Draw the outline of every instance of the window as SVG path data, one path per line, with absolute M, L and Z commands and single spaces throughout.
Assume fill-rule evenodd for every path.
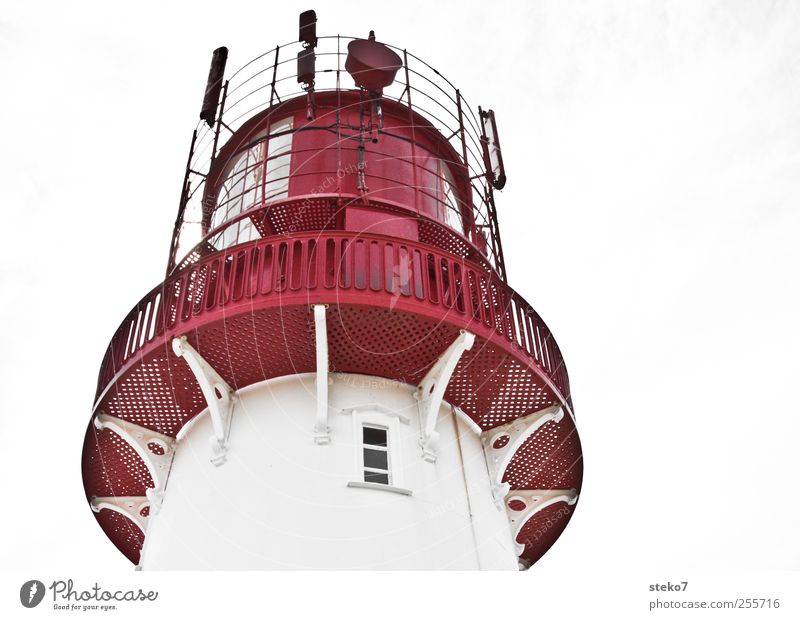
M 250 146 L 233 158 L 224 181 L 220 186 L 217 198 L 217 205 L 211 218 L 210 229 L 213 230 L 251 208 L 257 207 L 266 202 L 287 197 L 289 181 L 292 139 L 292 117 L 271 123 L 267 131 L 262 131 L 254 136 Z M 229 226 L 212 240 L 212 244 L 219 249 L 258 238 L 260 236 L 249 218 L 244 218 L 235 225 Z
M 404 427 L 410 425 L 410 418 L 405 414 L 379 405 L 378 404 L 360 406 L 345 411 L 353 417 L 352 431 L 353 435 L 353 479 L 347 483 L 347 487 L 377 490 L 408 496 L 412 496 L 412 491 L 403 486 L 405 476 L 402 456 L 403 436 L 408 441 L 410 437 Z
M 238 154 L 232 164 L 218 193 L 217 206 L 211 218 L 210 227 L 214 230 L 257 204 L 259 200 L 259 190 L 261 186 L 262 169 L 264 158 L 266 132 L 255 135 L 256 144 Z M 211 241 L 214 246 L 220 249 L 258 237 L 249 218 L 241 219 L 237 224 L 228 226 Z
M 269 131 L 270 137 L 268 142 L 264 194 L 264 201 L 270 201 L 288 196 L 292 139 L 292 117 L 270 124 Z
M 392 483 L 390 474 L 388 440 L 388 429 L 374 425 L 362 424 L 363 462 L 363 476 L 364 482 L 368 482 L 388 485 Z

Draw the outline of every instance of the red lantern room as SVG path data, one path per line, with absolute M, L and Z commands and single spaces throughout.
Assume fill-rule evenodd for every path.
M 317 37 L 314 11 L 301 14 L 298 41 L 273 48 L 232 73 L 227 70 L 227 48 L 214 51 L 198 127 L 193 134 L 165 278 L 132 309 L 113 336 L 101 366 L 95 403 L 83 450 L 83 475 L 87 501 L 105 534 L 134 563 L 143 568 L 351 568 L 527 568 L 559 537 L 571 517 L 581 486 L 582 462 L 567 373 L 558 345 L 535 310 L 507 284 L 494 197 L 506 181 L 495 113 L 471 106 L 459 90 L 431 66 L 404 49 L 368 38 Z M 325 535 L 316 535 L 322 519 L 328 523 Z

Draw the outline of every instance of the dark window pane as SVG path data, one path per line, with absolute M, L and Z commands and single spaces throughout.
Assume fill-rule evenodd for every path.
M 389 485 L 389 480 L 387 473 L 383 473 L 364 471 L 364 478 L 365 482 L 370 482 Z
M 364 448 L 364 466 L 370 468 L 388 470 L 388 453 L 384 451 L 375 450 Z
M 387 446 L 387 431 L 384 429 L 373 428 L 364 426 L 363 429 L 363 440 L 364 444 L 382 446 Z

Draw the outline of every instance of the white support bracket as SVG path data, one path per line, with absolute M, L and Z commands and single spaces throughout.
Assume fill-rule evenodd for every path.
M 496 427 L 485 432 L 481 436 L 490 470 L 492 474 L 492 489 L 495 501 L 499 506 L 510 490 L 509 483 L 503 483 L 504 475 L 515 454 L 522 446 L 541 426 L 550 421 L 560 422 L 564 415 L 562 405 L 555 405 L 514 420 L 504 425 Z
M 172 339 L 173 350 L 178 357 L 183 357 L 191 369 L 197 380 L 208 406 L 213 428 L 214 435 L 211 439 L 212 454 L 211 461 L 216 467 L 226 463 L 232 415 L 235 398 L 235 392 L 219 374 L 188 342 L 185 336 Z
M 517 490 L 510 493 L 505 502 L 511 528 L 512 537 L 518 557 L 525 551 L 525 545 L 517 542 L 517 538 L 525 525 L 534 515 L 547 507 L 559 502 L 563 502 L 568 506 L 574 505 L 579 497 L 575 488 L 567 490 Z
M 452 344 L 442 354 L 421 382 L 415 395 L 417 399 L 421 424 L 421 436 L 420 443 L 424 460 L 432 463 L 436 461 L 439 433 L 435 430 L 439 411 L 445 391 L 460 358 L 464 351 L 471 349 L 474 343 L 475 335 L 462 329 L 460 334 Z
M 138 496 L 122 497 L 92 497 L 91 502 L 91 510 L 98 513 L 103 509 L 107 509 L 118 513 L 128 518 L 141 530 L 143 534 L 146 534 L 150 511 L 151 504 L 147 497 Z
M 456 417 L 460 419 L 463 424 L 477 436 L 480 437 L 484 432 L 482 428 L 460 408 L 451 404 L 452 412 Z
M 328 423 L 329 405 L 328 395 L 329 381 L 328 371 L 329 365 L 326 314 L 327 305 L 319 304 L 313 306 L 315 326 L 316 358 L 316 415 L 314 429 L 314 440 L 316 444 L 321 445 L 331 443 L 330 430 Z
M 94 426 L 99 430 L 107 429 L 112 431 L 128 444 L 143 460 L 152 478 L 154 487 L 147 489 L 146 494 L 151 503 L 151 509 L 154 513 L 159 511 L 163 498 L 163 494 L 175 451 L 175 439 L 169 436 L 121 419 L 109 415 L 101 411 L 94 417 Z

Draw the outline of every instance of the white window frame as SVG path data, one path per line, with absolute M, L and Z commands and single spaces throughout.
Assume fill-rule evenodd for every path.
M 402 430 L 401 423 L 409 424 L 408 418 L 392 411 L 373 406 L 369 408 L 346 411 L 352 414 L 353 434 L 353 443 L 356 451 L 354 462 L 353 481 L 348 483 L 348 487 L 382 490 L 411 496 L 412 491 L 404 487 L 404 471 L 401 436 Z M 387 433 L 387 452 L 389 484 L 374 482 L 365 482 L 364 477 L 365 468 L 364 459 L 364 449 L 370 449 L 370 444 L 365 444 L 363 440 L 363 430 L 364 426 L 385 429 Z

